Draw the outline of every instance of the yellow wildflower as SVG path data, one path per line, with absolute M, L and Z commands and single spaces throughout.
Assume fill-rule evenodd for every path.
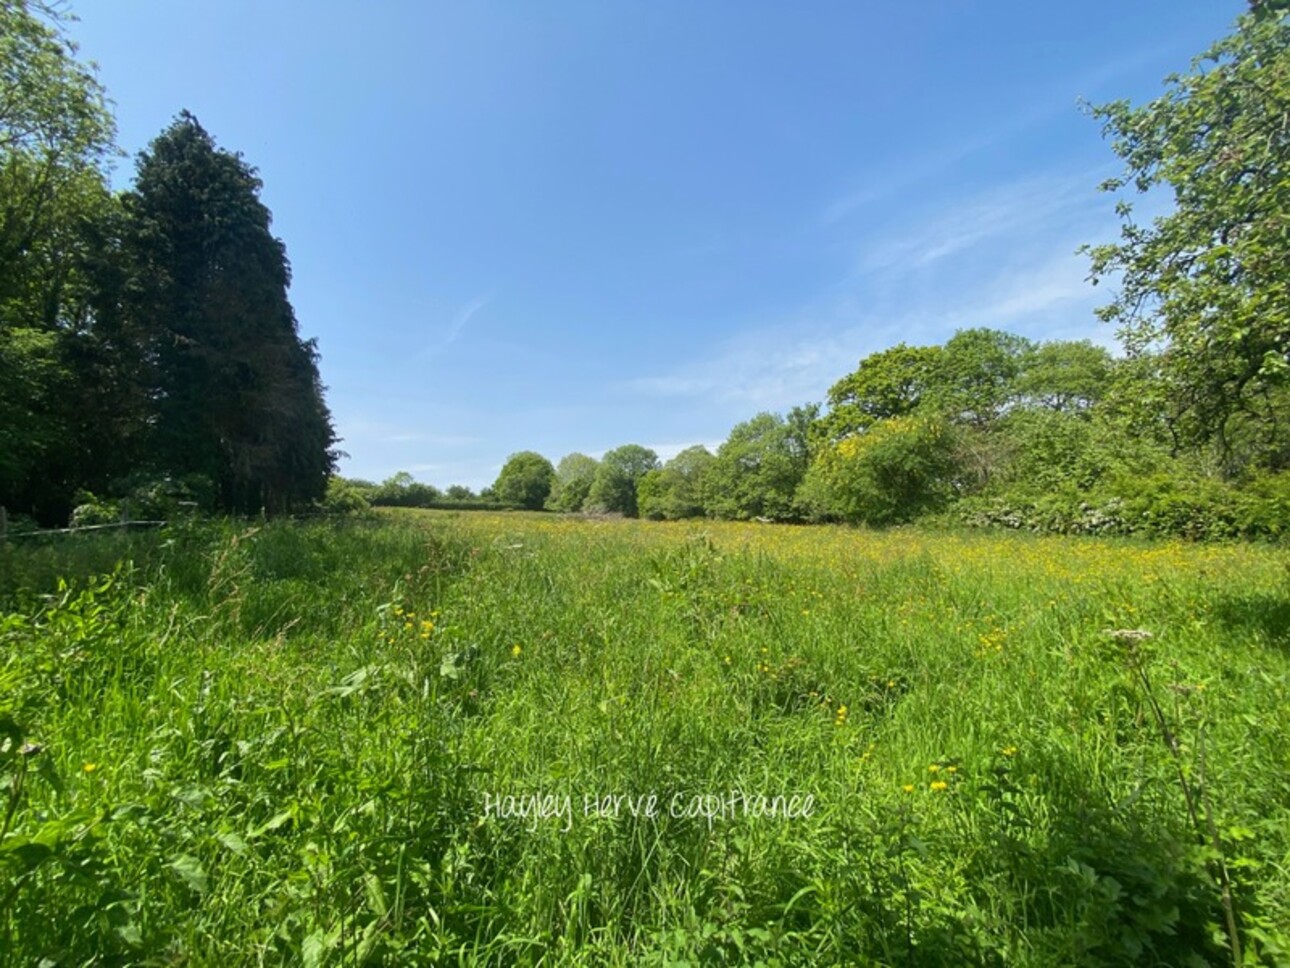
M 511 653 L 513 657 L 519 657 L 522 652 L 522 647 L 518 644 L 514 644 L 511 649 Z
M 84 772 L 88 773 L 93 772 L 98 768 L 98 764 L 93 762 L 85 762 L 82 768 Z
M 944 781 L 934 781 L 929 785 L 931 790 L 936 791 L 945 791 L 948 787 L 948 783 Z

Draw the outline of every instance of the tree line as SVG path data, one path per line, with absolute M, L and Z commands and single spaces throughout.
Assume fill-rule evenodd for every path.
M 981 328 L 961 331 L 941 346 L 897 346 L 871 354 L 829 389 L 825 404 L 795 407 L 786 414 L 762 413 L 736 426 L 714 453 L 702 446 L 689 447 L 664 463 L 647 448 L 631 444 L 609 451 L 600 460 L 575 452 L 555 464 L 530 451 L 509 458 L 489 493 L 510 506 L 669 520 L 704 517 L 740 520 L 901 524 L 933 513 L 954 521 L 1066 532 L 1179 535 L 1197 537 L 1281 534 L 1290 523 L 1290 478 L 1283 474 L 1285 450 L 1269 447 L 1265 431 L 1181 447 L 1167 411 L 1142 407 L 1143 360 L 1114 355 L 1089 341 L 1033 341 L 1006 332 Z
M 92 70 L 79 62 L 59 8 L 30 0 L 0 0 L 0 506 L 44 524 L 64 523 L 76 505 L 91 506 L 106 494 L 159 508 L 182 501 L 228 512 L 289 511 L 322 498 L 336 462 L 336 439 L 319 375 L 317 346 L 301 337 L 287 294 L 291 272 L 282 241 L 274 237 L 256 171 L 238 154 L 222 149 L 191 113 L 183 112 L 138 156 L 132 188 L 114 193 L 107 177 L 118 152 L 107 99 Z
M 1184 535 L 1198 538 L 1282 534 L 1290 528 L 1290 141 L 1290 25 L 1284 0 L 1264 0 L 1238 19 L 1233 32 L 1194 60 L 1191 72 L 1168 78 L 1165 95 L 1139 107 L 1120 101 L 1092 109 L 1124 170 L 1100 187 L 1119 196 L 1120 240 L 1086 247 L 1094 283 L 1110 282 L 1115 290 L 1098 315 L 1119 326 L 1120 356 L 1085 341 L 1034 341 L 986 327 L 960 331 L 940 346 L 895 346 L 870 355 L 834 384 L 823 403 L 796 407 L 786 414 L 762 413 L 736 426 L 715 454 L 696 446 L 665 462 L 638 444 L 613 449 L 598 460 L 576 452 L 554 464 L 532 451 L 511 456 L 490 492 L 513 506 L 670 519 L 697 517 L 893 524 L 935 513 L 965 523 L 1068 532 Z M 1134 218 L 1135 195 L 1162 190 L 1172 195 L 1174 210 L 1147 223 Z

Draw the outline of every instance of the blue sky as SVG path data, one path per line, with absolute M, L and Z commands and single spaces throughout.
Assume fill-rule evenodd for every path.
M 1095 187 L 1118 169 L 1108 146 L 1077 100 L 1150 99 L 1246 7 L 1236 0 L 1148 0 L 763 3 L 750 0 L 462 3 L 208 0 L 80 2 L 71 31 L 115 101 L 121 147 L 133 157 L 183 108 L 192 111 L 223 147 L 241 151 L 265 181 L 263 196 L 293 264 L 292 300 L 304 335 L 317 338 L 348 475 L 380 480 L 401 469 L 435 485 L 489 485 L 509 453 L 532 448 L 552 458 L 640 442 L 667 456 L 694 442 L 716 447 L 737 421 L 819 399 L 866 354 L 898 342 L 938 343 L 965 326 L 993 326 L 1037 338 L 1115 338 L 1091 313 L 1105 297 L 1089 285 L 1078 245 L 1114 237 L 1113 201 Z M 115 174 L 121 187 L 133 176 L 132 157 Z

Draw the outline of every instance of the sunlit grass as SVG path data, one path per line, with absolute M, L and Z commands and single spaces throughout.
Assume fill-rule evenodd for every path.
M 90 958 L 289 963 L 838 963 L 1209 963 L 1226 959 L 1215 859 L 1227 862 L 1246 948 L 1269 961 L 1283 956 L 1290 913 L 1290 786 L 1285 736 L 1290 734 L 1290 591 L 1280 549 L 717 523 L 664 524 L 515 514 L 397 512 L 366 523 L 194 529 L 152 539 L 0 551 L 10 613 L 0 626 L 0 693 L 36 754 L 6 753 L 7 777 L 25 773 L 3 855 L 11 888 L 0 916 L 17 963 Z M 1204 790 L 1222 851 L 1201 845 L 1187 815 L 1175 765 L 1114 629 L 1150 630 L 1142 649 L 1192 783 Z M 790 816 L 751 816 L 746 805 L 780 798 L 813 807 Z M 110 581 L 85 582 L 123 555 L 135 563 Z M 498 816 L 544 797 L 548 816 Z M 70 589 L 46 599 L 57 573 L 72 577 Z M 36 772 L 55 766 L 62 794 Z

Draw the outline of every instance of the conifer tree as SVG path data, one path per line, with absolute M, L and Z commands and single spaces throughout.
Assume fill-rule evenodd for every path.
M 200 474 L 213 482 L 219 505 L 230 512 L 283 511 L 322 496 L 335 462 L 335 438 L 318 373 L 316 346 L 300 339 L 287 292 L 291 275 L 283 243 L 271 234 L 271 215 L 259 197 L 261 181 L 239 155 L 220 149 L 193 116 L 185 112 L 140 155 L 135 189 L 125 199 L 128 223 L 125 242 L 131 280 L 125 301 L 146 341 L 156 408 L 149 453 L 156 470 L 178 475 Z

